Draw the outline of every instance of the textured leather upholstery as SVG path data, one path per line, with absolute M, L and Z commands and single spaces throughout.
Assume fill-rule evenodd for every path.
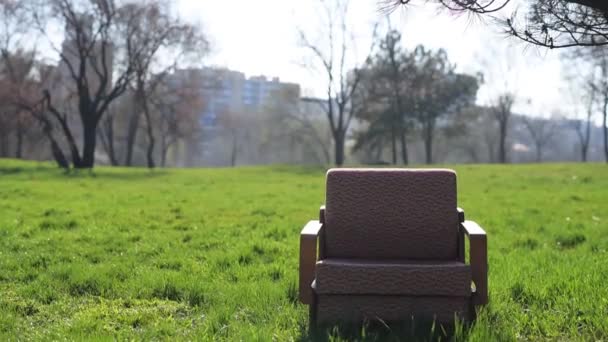
M 456 260 L 458 225 L 456 189 L 456 175 L 454 171 L 441 169 L 330 169 L 327 174 L 327 182 L 324 244 L 324 256 L 331 258 L 399 259 Z
M 456 261 L 385 261 L 354 259 L 325 259 L 317 262 L 316 270 L 315 293 L 321 294 L 389 295 L 438 296 L 455 296 L 468 297 L 471 293 L 471 270 L 469 265 Z

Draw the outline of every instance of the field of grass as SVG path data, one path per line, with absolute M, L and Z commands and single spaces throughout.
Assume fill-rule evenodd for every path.
M 279 340 L 307 340 L 307 307 L 297 303 L 298 235 L 303 223 L 316 217 L 324 198 L 324 170 L 292 167 L 252 167 L 229 169 L 158 170 L 97 168 L 93 173 L 65 174 L 48 164 L 0 160 L 0 340 L 100 339 Z M 458 173 L 459 205 L 464 208 L 468 218 L 479 222 L 488 232 L 490 305 L 481 313 L 475 326 L 456 337 L 471 340 L 608 340 L 608 166 L 601 164 L 500 165 L 454 166 Z M 367 337 L 400 337 L 388 331 L 368 332 Z

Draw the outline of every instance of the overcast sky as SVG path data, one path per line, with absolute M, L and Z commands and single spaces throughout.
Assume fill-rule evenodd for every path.
M 515 110 L 531 114 L 547 116 L 556 108 L 564 108 L 567 104 L 562 94 L 564 86 L 558 52 L 529 47 L 499 33 L 499 28 L 491 22 L 481 22 L 465 17 L 455 17 L 445 13 L 437 13 L 435 7 L 419 1 L 419 5 L 411 6 L 406 10 L 397 10 L 391 16 L 391 25 L 402 33 L 404 45 L 410 49 L 420 44 L 433 48 L 445 48 L 451 61 L 457 64 L 460 70 L 470 72 L 483 71 L 486 75 L 487 84 L 479 91 L 478 102 L 484 104 L 499 90 L 506 88 L 517 89 L 519 100 Z M 306 51 L 298 46 L 298 26 L 312 35 L 316 34 L 315 25 L 317 17 L 314 10 L 317 0 L 179 0 L 179 11 L 185 19 L 200 22 L 211 40 L 213 52 L 207 64 L 227 67 L 251 75 L 279 76 L 282 80 L 301 84 L 306 93 L 322 95 L 323 84 L 307 70 L 300 65 Z M 377 0 L 351 0 L 350 13 L 350 22 L 355 24 L 359 54 L 368 47 L 372 23 L 379 20 L 385 22 L 382 14 L 377 12 Z

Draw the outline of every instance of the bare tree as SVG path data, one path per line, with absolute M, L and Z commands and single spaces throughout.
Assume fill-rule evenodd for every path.
M 491 109 L 491 112 L 498 124 L 499 141 L 498 152 L 498 161 L 501 163 L 506 163 L 508 159 L 507 152 L 507 143 L 508 131 L 511 115 L 512 117 L 512 108 L 515 101 L 515 97 L 513 93 L 506 92 L 498 96 Z
M 125 12 L 137 20 L 128 21 L 132 25 L 126 30 L 133 35 L 135 44 L 144 45 L 146 41 L 154 42 L 148 45 L 148 53 L 134 55 L 132 59 L 135 78 L 132 86 L 135 97 L 135 109 L 131 114 L 128 127 L 127 142 L 127 151 L 125 163 L 128 167 L 132 160 L 133 148 L 139 123 L 139 117 L 142 112 L 146 121 L 147 144 L 146 153 L 147 166 L 151 168 L 155 166 L 154 158 L 156 141 L 152 119 L 151 106 L 151 96 L 157 89 L 167 75 L 186 59 L 194 57 L 200 59 L 208 50 L 208 44 L 198 26 L 187 24 L 182 22 L 171 14 L 170 2 L 166 0 L 156 0 L 141 4 L 134 3 L 125 7 Z M 164 63 L 160 63 L 159 51 Z
M 41 83 L 47 76 L 40 71 L 35 60 L 36 51 L 23 51 L 19 50 L 14 53 L 5 52 L 0 59 L 0 69 L 4 72 L 0 72 L 0 113 L 0 155 L 8 156 L 11 146 L 15 158 L 24 158 L 24 150 L 27 142 L 31 148 L 40 142 L 44 132 L 35 125 L 38 121 L 35 116 L 31 116 L 31 110 L 39 104 L 39 96 Z M 9 146 L 9 141 L 14 145 Z
M 140 127 L 140 122 L 141 114 L 134 104 L 129 112 L 128 111 L 129 118 L 127 126 L 126 145 L 126 149 L 124 165 L 126 166 L 130 166 L 132 165 L 134 149 L 138 131 Z
M 26 97 L 30 101 L 32 96 L 25 91 L 31 84 L 30 79 L 34 70 L 36 53 L 35 43 L 31 46 L 25 47 L 25 40 L 28 39 L 27 34 L 28 24 L 24 3 L 19 1 L 0 0 L 0 80 L 3 84 L 0 90 L 0 155 L 9 156 L 11 135 L 13 135 L 14 149 L 14 157 L 19 158 L 23 157 L 23 151 L 26 138 L 31 137 L 32 133 L 37 134 L 38 130 L 33 130 L 33 118 L 20 104 Z
M 604 152 L 605 160 L 608 164 L 608 125 L 607 121 L 608 115 L 608 88 L 602 87 L 602 90 L 600 91 L 602 104 L 602 123 Z
M 59 142 L 54 133 L 56 126 L 46 105 L 46 98 L 40 96 L 45 88 L 52 84 L 57 84 L 53 81 L 55 74 L 54 69 L 37 60 L 36 40 L 32 41 L 32 20 L 31 13 L 33 2 L 6 0 L 0 0 L 0 77 L 2 85 L 0 89 L 0 96 L 2 111 L 0 115 L 0 121 L 7 126 L 1 125 L 8 130 L 0 133 L 2 140 L 8 140 L 10 131 L 15 132 L 15 156 L 19 158 L 23 156 L 24 141 L 26 137 L 31 138 L 31 132 L 38 136 L 35 122 L 39 123 L 41 127 L 40 134 L 48 139 L 52 154 L 60 167 L 68 168 L 69 164 L 62 151 Z M 35 141 L 40 140 L 36 136 Z
M 596 98 L 596 88 L 592 86 L 593 84 L 593 79 L 588 82 L 586 89 L 587 95 L 584 97 L 586 101 L 585 116 L 584 120 L 577 118 L 573 120 L 571 126 L 575 131 L 579 140 L 581 156 L 581 161 L 586 162 L 587 160 L 589 147 L 591 136 L 591 119 L 593 115 Z
M 59 124 L 70 148 L 74 168 L 90 168 L 94 167 L 98 125 L 111 103 L 123 94 L 136 77 L 137 65 L 149 65 L 163 45 L 171 39 L 172 29 L 162 26 L 145 26 L 148 19 L 165 15 L 169 8 L 155 5 L 161 2 L 150 0 L 143 5 L 132 3 L 117 4 L 114 0 L 79 1 L 75 0 L 52 0 L 50 1 L 33 1 L 32 12 L 37 30 L 45 36 L 49 43 L 59 56 L 61 68 L 65 68 L 69 82 L 68 87 L 74 89 L 76 96 L 77 111 L 82 127 L 82 152 L 76 142 L 75 135 L 68 122 L 68 114 L 57 105 L 62 98 L 57 99 L 53 91 L 45 91 L 44 96 L 50 111 Z M 56 46 L 50 36 L 50 32 L 57 27 L 65 27 L 64 43 L 61 48 Z M 144 8 L 154 8 L 147 12 Z
M 608 57 L 604 51 L 599 49 L 594 49 L 585 57 L 589 57 L 595 72 L 598 74 L 594 78 L 589 84 L 593 90 L 601 107 L 602 119 L 603 143 L 605 160 L 608 164 Z
M 299 31 L 300 40 L 303 47 L 309 51 L 323 71 L 326 83 L 327 104 L 324 109 L 330 126 L 334 142 L 334 153 L 335 163 L 338 167 L 344 164 L 345 156 L 345 145 L 346 137 L 351 121 L 356 110 L 356 105 L 352 100 L 361 80 L 361 73 L 357 61 L 353 61 L 352 70 L 348 70 L 348 56 L 353 56 L 353 33 L 349 31 L 349 26 L 347 21 L 349 2 L 344 0 L 328 1 L 319 0 L 320 4 L 323 8 L 325 19 L 322 29 L 324 34 L 324 42 L 320 44 L 314 43 L 303 30 Z M 372 50 L 373 46 L 368 51 L 368 57 Z
M 18 90 L 12 93 L 15 105 L 25 112 L 26 112 L 40 124 L 43 134 L 47 139 L 50 145 L 52 155 L 58 166 L 64 169 L 69 169 L 70 164 L 61 147 L 61 141 L 57 138 L 55 133 L 57 124 L 53 119 L 52 113 L 50 113 L 46 97 L 40 98 L 37 94 L 44 93 L 45 90 L 58 82 L 54 68 L 39 62 L 35 66 L 35 72 L 38 76 L 38 80 L 29 79 L 20 86 Z
M 523 120 L 524 124 L 528 131 L 532 139 L 535 146 L 536 154 L 536 162 L 541 162 L 543 150 L 553 137 L 555 133 L 555 125 L 554 121 L 550 119 L 538 118 L 524 117 Z
M 154 121 L 155 123 L 155 130 L 159 136 L 160 141 L 160 166 L 165 168 L 167 161 L 167 157 L 170 149 L 180 140 L 193 139 L 199 135 L 200 131 L 198 119 L 203 107 L 203 100 L 200 90 L 203 86 L 198 78 L 193 77 L 188 79 L 183 80 L 174 86 L 165 78 L 163 82 L 149 98 L 155 110 L 157 117 Z
M 110 105 L 107 110 L 107 114 L 102 118 L 100 122 L 100 126 L 97 133 L 101 143 L 105 151 L 112 166 L 116 166 L 120 165 L 117 157 L 116 144 L 115 124 L 116 110 L 115 106 Z
M 590 49 L 590 51 L 584 52 L 580 50 L 570 51 L 564 53 L 560 56 L 569 63 L 563 63 L 567 67 L 564 71 L 564 79 L 568 85 L 564 90 L 564 92 L 571 107 L 570 111 L 573 115 L 564 120 L 566 127 L 571 129 L 575 132 L 580 150 L 580 158 L 582 162 L 586 162 L 588 157 L 588 153 L 591 140 L 592 124 L 592 118 L 598 107 L 599 93 L 598 88 L 601 84 L 598 80 L 597 68 L 588 60 L 596 49 Z M 573 64 L 569 62 L 575 59 L 579 59 L 580 63 Z
M 287 152 L 286 158 L 292 162 L 302 163 L 311 162 L 305 156 L 311 156 L 314 163 L 322 165 L 332 164 L 331 155 L 332 134 L 326 123 L 325 108 L 325 102 L 318 99 L 305 97 L 300 100 L 299 91 L 295 93 L 294 89 L 286 89 L 274 94 L 265 109 L 267 122 L 263 124 L 265 140 L 262 144 L 262 148 L 275 150 L 274 154 L 281 154 L 281 152 Z
M 471 105 L 458 112 L 453 119 L 453 123 L 443 129 L 445 136 L 449 139 L 448 143 L 453 149 L 460 150 L 468 160 L 468 162 L 479 163 L 485 159 L 482 157 L 484 145 L 481 143 L 485 137 L 485 133 L 489 131 L 487 124 L 490 118 L 484 111 L 486 109 L 475 105 Z M 492 130 L 492 135 L 495 135 Z
M 112 0 L 84 2 L 61 0 L 37 3 L 33 10 L 36 27 L 48 40 L 53 48 L 59 55 L 61 66 L 66 69 L 71 82 L 69 88 L 73 89 L 77 95 L 77 106 L 82 128 L 82 152 L 76 142 L 74 134 L 68 122 L 68 115 L 58 105 L 63 99 L 57 99 L 49 89 L 44 91 L 44 98 L 50 111 L 59 123 L 69 145 L 74 168 L 93 168 L 95 161 L 96 136 L 98 123 L 112 101 L 123 93 L 132 75 L 132 71 L 129 67 L 120 74 L 112 86 L 112 57 L 119 38 L 113 35 L 120 11 Z M 53 44 L 49 34 L 54 26 L 65 26 L 64 45 L 60 48 Z M 128 42 L 130 37 L 124 37 Z
M 243 153 L 249 142 L 250 137 L 249 132 L 252 128 L 252 118 L 248 116 L 244 113 L 227 110 L 219 116 L 219 123 L 222 130 L 221 139 L 219 143 L 225 147 L 224 153 L 227 153 L 228 159 L 228 164 L 233 167 L 236 166 L 239 160 L 239 156 Z
M 496 139 L 496 135 L 493 130 L 488 129 L 484 131 L 483 137 L 486 145 L 488 156 L 488 161 L 491 163 L 495 163 L 497 159 L 496 156 L 496 147 L 497 143 Z

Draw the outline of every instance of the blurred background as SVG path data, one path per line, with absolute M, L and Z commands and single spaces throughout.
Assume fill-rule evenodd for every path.
M 288 1 L 272 0 L 198 1 L 28 0 L 22 1 L 0 0 L 0 158 L 51 160 L 65 168 L 90 168 L 96 165 L 166 167 L 194 167 L 275 164 L 345 165 L 352 164 L 514 163 L 556 161 L 608 161 L 606 118 L 608 103 L 608 57 L 605 51 L 608 33 L 600 2 L 585 5 L 566 0 L 475 2 L 479 7 L 454 8 L 459 2 L 405 1 Z

